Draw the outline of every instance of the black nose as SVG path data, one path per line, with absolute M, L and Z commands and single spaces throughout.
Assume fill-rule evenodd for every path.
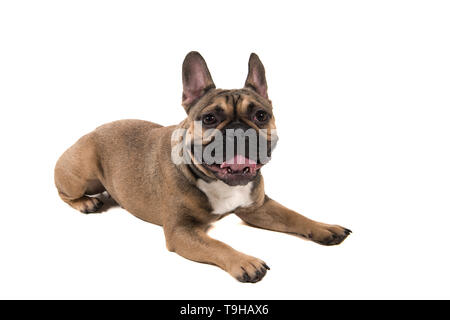
M 251 158 L 256 161 L 257 155 L 258 138 L 255 129 L 251 127 L 247 124 L 238 120 L 235 120 L 222 129 L 223 139 L 223 149 L 224 161 L 228 160 L 231 157 L 238 154 L 245 156 L 247 158 Z
M 225 135 L 227 129 L 231 129 L 235 130 L 237 129 L 241 129 L 244 131 L 251 128 L 248 124 L 247 124 L 238 120 L 234 120 L 236 121 L 231 122 L 225 127 L 222 130 L 222 131 Z

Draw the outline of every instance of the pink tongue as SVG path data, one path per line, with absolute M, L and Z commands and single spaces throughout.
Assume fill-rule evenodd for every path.
M 250 169 L 254 169 L 257 167 L 257 163 L 253 160 L 247 158 L 241 155 L 237 155 L 233 158 L 229 159 L 225 161 L 225 162 L 221 164 L 220 168 L 229 168 L 234 171 L 241 171 L 245 169 L 243 168 L 249 167 Z

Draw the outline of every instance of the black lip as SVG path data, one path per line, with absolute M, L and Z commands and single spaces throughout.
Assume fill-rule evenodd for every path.
M 217 164 L 215 164 L 209 165 L 203 162 L 202 166 L 208 170 L 208 171 L 213 173 L 216 178 L 231 186 L 246 185 L 257 177 L 260 173 L 260 168 L 256 169 L 256 170 L 253 174 L 249 173 L 246 173 L 242 171 L 228 173 L 224 175 L 217 171 L 215 171 L 210 167 L 213 166 L 221 166 Z

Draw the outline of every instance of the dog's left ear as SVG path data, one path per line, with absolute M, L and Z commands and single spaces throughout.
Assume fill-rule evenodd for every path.
M 250 56 L 248 66 L 248 75 L 245 83 L 245 87 L 249 88 L 255 91 L 260 95 L 267 99 L 268 99 L 267 86 L 264 67 L 258 56 L 254 52 Z
M 183 63 L 182 72 L 183 91 L 182 100 L 182 104 L 186 111 L 194 104 L 208 91 L 215 88 L 215 86 L 205 61 L 201 55 L 197 52 L 193 51 L 187 54 Z

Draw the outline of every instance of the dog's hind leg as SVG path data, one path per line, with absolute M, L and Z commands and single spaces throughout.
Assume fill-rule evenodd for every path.
M 57 162 L 54 174 L 55 184 L 62 200 L 78 211 L 85 213 L 92 213 L 98 211 L 104 203 L 97 198 L 87 196 L 102 193 L 105 189 L 98 179 L 98 159 L 96 154 L 95 145 L 90 133 L 80 139 L 61 156 Z

